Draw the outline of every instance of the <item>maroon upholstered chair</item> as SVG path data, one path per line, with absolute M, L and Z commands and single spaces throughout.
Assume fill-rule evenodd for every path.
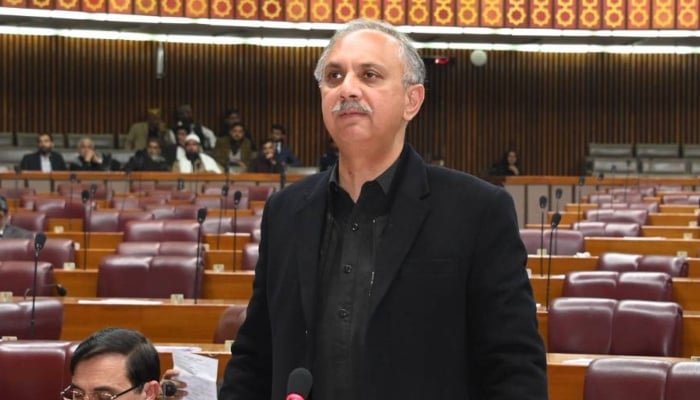
M 241 264 L 241 270 L 255 270 L 259 256 L 259 243 L 248 243 L 244 246 L 243 250 Z
M 132 210 L 123 210 L 119 212 L 118 221 L 117 232 L 123 232 L 127 222 L 134 220 L 153 220 L 154 218 L 153 213 L 148 211 Z
M 9 219 L 9 223 L 35 233 L 45 231 L 47 225 L 46 216 L 44 213 L 27 211 L 20 211 L 10 214 Z
M 573 224 L 571 229 L 579 231 L 583 234 L 584 237 L 602 237 L 606 236 L 605 227 L 606 229 L 606 223 L 601 221 L 581 221 Z
M 549 308 L 548 315 L 549 321 L 548 352 L 560 353 L 609 354 L 612 340 L 611 334 L 614 312 L 617 301 L 612 299 L 588 298 L 568 298 L 562 297 L 553 300 Z
M 667 301 L 672 301 L 672 280 L 670 275 L 660 272 L 625 272 L 619 274 L 617 285 L 617 299 L 622 300 L 628 300 Z
M 613 203 L 613 195 L 609 194 L 592 194 L 588 196 L 588 202 L 590 203 L 602 205 L 600 204 L 608 204 Z
M 17 260 L 15 261 L 29 260 L 30 244 L 33 250 L 33 240 L 29 239 L 4 239 L 0 241 L 0 260 Z
M 88 220 L 86 229 L 89 229 L 90 232 L 118 232 L 119 220 L 119 210 L 93 210 L 90 214 Z
M 196 220 L 198 212 L 198 210 L 203 207 L 198 205 L 195 204 L 191 205 L 179 205 L 174 208 L 173 219 L 179 219 Z
M 175 256 L 181 256 L 196 257 L 197 249 L 197 242 L 138 242 L 123 242 L 118 245 L 117 254 L 135 256 L 156 256 L 160 255 Z
M 109 202 L 110 208 L 114 209 L 123 210 L 137 210 L 142 209 L 143 205 L 141 201 L 141 197 L 133 196 L 128 196 L 124 197 L 112 197 Z
M 611 354 L 624 355 L 654 356 L 667 357 L 678 357 L 682 354 L 683 314 L 682 309 L 677 303 L 633 300 L 620 300 L 617 305 L 613 318 Z
M 673 364 L 667 374 L 665 394 L 665 399 L 670 400 L 697 400 L 700 393 L 700 362 L 694 361 L 683 361 Z
M 600 358 L 592 361 L 586 371 L 584 383 L 584 400 L 663 400 L 666 386 L 667 374 L 671 364 L 666 361 L 647 359 L 617 358 Z
M 537 229 L 520 229 L 519 233 L 528 254 L 537 254 L 539 248 L 548 248 L 548 239 L 544 236 L 543 232 Z
M 47 218 L 83 218 L 85 213 L 85 206 L 79 199 L 71 201 L 69 198 L 42 198 L 44 197 L 34 199 L 34 210 L 37 212 L 41 212 L 45 214 Z
M 0 336 L 13 336 L 23 340 L 33 339 L 40 340 L 56 340 L 60 339 L 63 322 L 63 305 L 59 300 L 42 298 L 44 299 L 36 299 L 35 305 L 34 326 L 34 334 L 32 337 L 31 320 L 31 313 L 32 301 L 29 299 L 11 303 L 0 303 Z M 4 369 L 1 375 L 7 373 Z
M 586 220 L 610 222 L 618 222 L 635 223 L 641 225 L 645 225 L 649 211 L 642 209 L 593 209 L 586 211 Z
M 75 262 L 75 248 L 74 241 L 70 239 L 52 237 L 47 239 L 44 247 L 39 254 L 38 260 L 48 262 L 56 269 L 63 268 L 65 262 Z M 29 260 L 33 260 L 33 253 L 34 249 L 32 241 L 29 245 L 28 253 L 29 255 Z
M 0 263 L 0 291 L 11 291 L 17 296 L 21 296 L 26 293 L 29 294 L 33 286 L 34 272 L 34 261 L 4 261 Z M 51 264 L 47 262 L 37 262 L 37 296 L 51 296 L 54 291 L 55 280 Z
M 142 221 L 136 220 L 134 221 L 130 221 L 126 223 L 124 231 L 124 241 L 146 241 L 150 242 L 155 241 L 161 241 L 162 239 L 163 226 L 164 222 L 163 220 L 158 220 Z
M 0 188 L 0 196 L 4 197 L 7 199 L 21 199 L 22 196 L 32 196 L 36 194 L 36 190 L 34 188 L 30 188 L 16 187 L 18 188 L 10 187 Z
M 175 206 L 171 205 L 163 204 L 155 204 L 153 205 L 145 205 L 144 209 L 152 214 L 154 219 L 158 220 L 169 219 L 175 219 Z
M 150 281 L 148 273 L 152 257 L 146 256 L 133 256 L 112 255 L 101 258 L 98 274 L 97 287 L 97 296 L 102 297 L 147 297 L 150 287 L 160 285 L 161 282 Z
M 584 237 L 581 232 L 573 230 L 556 230 L 553 232 L 549 231 L 545 231 L 545 239 L 546 247 L 549 253 L 549 245 L 550 235 L 553 235 L 552 242 L 552 255 L 573 255 L 584 250 Z
M 104 183 L 80 183 L 65 182 L 61 182 L 57 184 L 56 190 L 61 196 L 66 197 L 72 196 L 79 199 L 81 198 L 81 194 L 83 190 L 89 190 L 92 185 L 94 184 L 96 189 L 93 198 L 96 199 L 106 199 L 112 196 L 110 191 L 109 191 Z
M 209 209 L 217 209 L 224 208 L 230 210 L 234 209 L 234 199 L 233 194 L 231 191 L 226 198 L 225 204 L 221 196 L 213 195 L 201 195 L 196 198 L 194 202 L 198 207 L 205 207 Z M 245 196 L 242 196 L 238 205 L 238 209 L 249 209 L 249 197 Z
M 202 194 L 209 195 L 221 195 L 222 188 L 225 183 L 217 182 L 208 182 L 203 185 L 202 190 Z M 248 197 L 249 193 L 249 189 L 253 186 L 249 185 L 230 185 L 229 190 L 229 195 L 232 195 L 236 190 L 241 191 L 242 197 Z
M 591 297 L 600 298 L 617 299 L 617 285 L 619 273 L 612 271 L 579 271 L 567 273 L 564 281 L 562 297 Z
M 152 259 L 148 278 L 150 282 L 158 283 L 149 288 L 147 295 L 142 297 L 169 298 L 172 293 L 182 293 L 186 299 L 195 297 L 195 277 L 198 273 L 197 284 L 197 297 L 201 297 L 201 292 L 203 277 L 203 269 L 196 266 L 197 258 L 193 256 L 192 257 L 174 256 L 157 256 Z
M 255 229 L 260 229 L 262 221 L 262 216 L 256 215 L 238 215 L 236 219 L 236 233 L 247 233 L 252 234 Z M 232 221 L 231 232 L 234 232 L 233 225 L 233 218 Z
M 665 204 L 679 204 L 683 205 L 690 204 L 688 200 L 689 196 L 685 194 L 670 194 L 668 195 L 664 195 L 662 198 L 662 203 Z
M 604 236 L 609 237 L 636 237 L 640 236 L 641 232 L 641 228 L 639 224 L 635 223 L 613 222 L 609 222 L 605 224 L 604 231 Z
M 226 340 L 232 340 L 236 338 L 239 329 L 246 317 L 246 306 L 242 305 L 233 305 L 224 310 L 219 319 L 213 340 L 214 343 L 225 343 Z
M 684 257 L 679 257 L 660 255 L 645 255 L 639 260 L 637 270 L 641 272 L 643 271 L 652 272 L 664 272 L 674 277 L 688 277 L 688 262 Z
M 257 229 L 254 229 L 252 234 L 251 237 L 251 242 L 255 243 L 259 243 L 261 238 L 261 229 L 259 228 L 255 228 Z
M 639 261 L 643 256 L 636 254 L 619 253 L 609 252 L 600 255 L 598 260 L 597 269 L 598 270 L 623 272 L 632 271 L 636 271 Z
M 0 342 L 0 388 L 2 388 L 3 398 L 12 399 L 57 399 L 61 390 L 68 386 L 71 380 L 69 370 L 70 358 L 67 352 L 72 343 L 64 341 L 49 341 L 33 340 L 31 341 L 18 341 Z
M 248 195 L 250 201 L 266 201 L 275 191 L 275 187 L 271 185 L 260 185 L 256 186 L 250 186 L 249 189 L 249 197 Z
M 208 215 L 207 219 L 203 222 L 202 227 L 202 234 L 211 234 L 224 233 L 231 232 L 232 225 L 232 221 L 233 217 L 224 215 L 220 219 L 220 215 L 218 210 L 214 210 Z

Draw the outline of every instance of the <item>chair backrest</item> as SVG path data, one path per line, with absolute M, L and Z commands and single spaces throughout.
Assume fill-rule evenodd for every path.
M 151 212 L 133 209 L 118 210 L 114 209 L 110 210 L 95 210 L 91 212 L 88 221 L 88 227 L 91 232 L 122 232 L 127 222 L 133 220 L 153 220 L 153 215 Z
M 128 221 L 137 220 L 153 220 L 154 218 L 153 213 L 148 211 L 134 210 L 123 210 L 119 212 L 118 219 L 117 232 L 123 232 Z
M 613 222 L 609 222 L 605 224 L 604 231 L 604 236 L 609 237 L 637 237 L 641 235 L 641 226 L 636 223 Z
M 536 229 L 519 229 L 520 237 L 525 247 L 528 254 L 538 254 L 538 249 L 545 248 L 546 250 L 548 242 L 545 239 L 543 231 Z
M 648 211 L 644 209 L 592 209 L 586 211 L 586 219 L 594 221 L 615 222 L 635 223 L 641 225 L 645 225 L 648 215 Z
M 35 233 L 45 231 L 46 229 L 46 216 L 44 213 L 28 211 L 19 211 L 14 213 L 10 214 L 9 219 L 9 223 L 11 224 Z
M 600 255 L 598 261 L 597 268 L 598 270 L 622 272 L 631 271 L 636 271 L 638 263 L 642 256 L 638 254 L 630 254 L 622 253 L 608 252 Z
M 246 306 L 240 305 L 233 305 L 224 310 L 219 319 L 213 340 L 214 343 L 225 343 L 226 340 L 232 340 L 236 338 L 239 329 L 246 317 Z
M 672 280 L 670 275 L 662 272 L 625 272 L 619 274 L 617 284 L 617 298 L 620 300 L 636 300 L 659 301 L 667 302 L 672 301 Z
M 613 319 L 611 354 L 624 355 L 654 356 L 667 357 L 678 357 L 682 354 L 683 314 L 682 309 L 677 303 L 633 300 L 620 300 L 617 305 Z
M 30 244 L 33 250 L 33 240 L 29 239 L 2 239 L 0 242 L 0 260 L 11 260 L 15 261 L 30 260 L 34 260 L 30 256 Z
M 275 191 L 275 187 L 271 185 L 260 185 L 256 186 L 250 186 L 249 191 L 249 197 L 248 195 L 250 201 L 266 201 Z
M 0 291 L 10 291 L 19 297 L 25 294 L 30 294 L 33 286 L 34 274 L 34 261 L 4 261 L 0 263 Z M 37 262 L 37 287 L 36 296 L 50 296 L 53 292 L 53 287 L 55 280 L 51 264 L 47 262 Z
M 235 219 L 236 227 L 234 230 L 233 223 L 233 218 L 230 232 L 243 233 L 248 233 L 252 235 L 253 231 L 257 229 L 261 228 L 262 216 L 258 215 L 240 215 Z
M 52 238 L 47 239 L 44 247 L 39 254 L 38 260 L 48 262 L 56 269 L 63 268 L 65 262 L 75 262 L 75 244 L 72 239 L 60 238 Z M 29 253 L 29 257 L 33 257 L 33 244 L 30 242 Z
M 155 241 L 162 241 L 163 233 L 162 235 L 164 220 L 151 220 L 145 221 L 137 220 L 127 221 L 125 225 L 123 241 L 127 242 L 136 241 L 146 241 L 150 242 Z
M 225 209 L 232 210 L 234 209 L 234 199 L 232 194 L 226 197 L 225 201 L 220 196 L 212 195 L 205 195 L 207 194 L 198 196 L 193 203 L 199 207 L 205 207 L 211 210 Z M 240 200 L 238 205 L 238 209 L 249 209 L 249 198 L 246 196 L 242 196 Z
M 689 265 L 687 260 L 683 257 L 679 257 L 663 255 L 643 255 L 638 263 L 637 271 L 656 272 L 664 272 L 673 277 L 688 277 L 688 269 Z
M 148 272 L 152 257 L 146 256 L 136 256 L 110 255 L 102 258 L 98 272 L 97 287 L 97 297 L 149 297 L 145 295 L 151 286 L 160 284 L 160 282 L 153 282 L 149 280 Z
M 549 245 L 550 235 L 553 235 L 552 242 L 552 255 L 574 255 L 584 250 L 584 236 L 580 231 L 570 230 L 555 230 L 554 232 L 548 231 L 545 232 L 545 238 L 547 245 L 548 253 L 549 251 Z
M 617 301 L 612 299 L 590 298 L 568 298 L 562 297 L 553 300 L 549 307 L 548 318 L 549 327 L 548 340 L 548 352 L 560 353 L 609 354 L 612 340 L 611 335 L 613 316 Z
M 14 187 L 4 187 L 0 189 L 0 195 L 8 199 L 19 199 L 23 196 L 31 196 L 36 194 L 36 190 L 34 188 Z
M 96 199 L 106 199 L 111 196 L 111 192 L 108 191 L 106 185 L 103 183 L 99 183 L 59 182 L 57 185 L 56 191 L 63 197 L 68 197 L 72 196 L 74 198 L 81 199 L 83 190 L 90 190 L 93 184 L 96 190 L 95 191 L 91 198 Z
M 219 211 L 214 211 L 213 213 L 209 214 L 208 218 L 203 222 L 202 227 L 202 234 L 214 234 L 231 232 L 232 224 L 233 217 L 227 216 L 220 216 Z
M 183 294 L 185 298 L 194 298 L 196 289 L 197 297 L 201 297 L 202 289 L 202 277 L 203 269 L 196 266 L 197 258 L 193 256 L 189 257 L 177 256 L 155 256 L 151 261 L 148 280 L 151 282 L 158 282 L 150 287 L 146 297 L 165 298 L 169 298 L 173 293 Z M 197 287 L 194 286 L 196 274 L 200 274 L 197 280 Z
M 63 304 L 59 301 L 55 299 L 36 299 L 34 317 L 34 327 L 31 326 L 31 318 L 32 300 L 26 300 L 10 303 L 0 303 L 0 336 L 13 336 L 23 340 L 33 339 L 42 340 L 57 340 L 60 338 L 63 324 Z
M 259 243 L 247 243 L 243 249 L 241 265 L 241 270 L 255 270 L 259 256 Z
M 700 362 L 694 361 L 683 361 L 673 364 L 667 374 L 665 394 L 665 399 L 670 400 L 697 400 L 700 393 Z
M 580 221 L 572 224 L 572 229 L 579 231 L 583 234 L 584 237 L 602 237 L 606 236 L 606 223 L 601 221 Z
M 600 298 L 617 299 L 617 286 L 619 273 L 612 271 L 576 271 L 567 273 L 563 285 L 562 297 L 591 297 Z
M 600 358 L 592 361 L 587 368 L 584 383 L 584 400 L 663 400 L 666 383 L 667 372 L 672 364 L 666 361 L 647 359 L 619 358 Z
M 123 242 L 118 245 L 117 254 L 135 256 L 156 256 L 160 255 L 169 256 L 179 256 L 196 257 L 197 251 L 197 242 L 139 242 Z M 200 247 L 200 253 L 202 250 Z
M 69 371 L 70 358 L 67 352 L 72 343 L 65 341 L 50 341 L 32 340 L 30 341 L 18 341 L 0 342 L 0 387 L 2 387 L 3 397 L 9 399 L 57 399 L 61 390 L 68 386 L 71 379 Z
M 45 214 L 47 218 L 83 218 L 85 213 L 85 207 L 79 199 L 71 201 L 69 198 L 40 198 L 42 197 L 34 199 L 34 210 Z

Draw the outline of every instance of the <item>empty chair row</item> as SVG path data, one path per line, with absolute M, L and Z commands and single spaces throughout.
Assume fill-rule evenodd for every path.
M 644 158 L 661 158 L 665 157 L 669 158 L 678 157 L 682 154 L 685 157 L 700 157 L 700 148 L 697 144 L 661 143 L 598 143 L 592 142 L 588 144 L 590 157 L 602 157 L 625 158 L 637 157 Z
M 682 194 L 670 194 L 662 196 L 662 203 L 667 204 L 679 204 L 696 205 L 700 205 L 700 193 L 696 195 Z
M 598 259 L 597 268 L 599 270 L 605 271 L 628 272 L 632 271 L 649 272 L 662 272 L 674 277 L 688 277 L 689 262 L 684 257 L 680 257 L 663 255 L 647 255 L 623 253 L 608 252 L 600 255 Z
M 199 248 L 201 259 L 207 257 L 203 252 L 203 248 L 196 242 L 180 242 L 176 241 L 164 242 L 149 242 L 135 241 L 133 242 L 124 242 L 120 243 L 117 249 L 117 254 L 123 256 L 179 256 L 196 257 Z M 242 249 L 241 270 L 254 270 L 258 259 L 258 243 L 246 243 Z
M 140 241 L 155 242 L 178 241 L 197 241 L 199 238 L 199 224 L 194 220 L 164 219 L 166 220 L 131 220 L 126 222 L 123 229 L 124 235 L 124 241 Z M 218 218 L 209 218 L 202 223 L 202 235 L 207 234 L 212 234 L 234 232 L 234 217 L 225 217 L 220 219 Z M 235 233 L 247 233 L 252 236 L 257 229 L 260 229 L 261 223 L 261 217 L 254 215 L 235 217 Z
M 0 261 L 0 291 L 7 291 L 11 292 L 16 296 L 27 296 L 32 294 L 34 278 L 34 261 Z M 37 262 L 36 275 L 37 280 L 36 287 L 36 296 L 50 296 L 56 292 L 56 284 L 52 266 L 47 262 Z
M 575 222 L 572 226 L 572 229 L 581 232 L 584 237 L 637 237 L 641 235 L 641 227 L 638 223 L 620 222 L 586 221 Z
M 55 299 L 36 299 L 34 306 L 34 319 L 32 324 L 32 300 L 23 300 L 15 302 L 0 303 L 0 336 L 5 336 L 14 337 L 20 340 L 34 339 L 39 340 L 58 340 L 61 335 L 63 323 L 63 304 L 59 301 Z M 0 366 L 0 368 L 3 372 L 1 375 L 7 374 L 10 369 Z M 25 398 L 34 398 L 30 396 Z
M 538 249 L 544 249 L 546 253 L 550 253 L 553 255 L 573 255 L 584 251 L 584 237 L 583 233 L 573 230 L 556 230 L 520 229 L 520 237 L 524 244 L 528 254 L 536 254 L 543 253 Z
M 103 258 L 100 262 L 97 285 L 97 296 L 102 297 L 155 298 L 168 298 L 173 294 L 181 294 L 186 298 L 200 297 L 201 291 L 203 269 L 197 267 L 197 258 L 184 256 L 137 256 L 111 255 Z
M 667 361 L 661 360 L 626 358 L 613 358 L 597 359 L 591 362 L 587 368 L 584 383 L 584 400 L 696 400 L 700 391 L 700 362 L 688 361 L 683 361 L 673 364 Z
M 562 293 L 562 297 L 589 297 L 628 300 L 672 301 L 672 280 L 670 275 L 662 272 L 627 272 L 605 271 L 577 271 L 566 274 Z
M 677 303 L 669 302 L 591 298 L 560 297 L 552 301 L 548 311 L 549 330 L 548 335 L 548 351 L 558 353 L 575 353 L 679 357 L 682 353 L 682 327 L 683 311 Z
M 48 238 L 45 243 L 44 248 L 38 253 L 38 260 L 49 263 L 52 268 L 63 268 L 65 262 L 75 262 L 75 248 L 73 240 L 58 238 Z M 33 262 L 35 254 L 34 240 L 30 239 L 4 239 L 0 241 L 0 260 Z
M 606 209 L 593 209 L 585 211 L 585 219 L 589 221 L 615 222 L 626 223 L 635 223 L 641 225 L 646 225 L 649 211 L 645 209 L 622 209 L 608 208 Z

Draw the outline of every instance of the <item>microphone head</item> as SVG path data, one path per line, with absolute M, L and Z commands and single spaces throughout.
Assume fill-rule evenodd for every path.
M 240 190 L 236 190 L 234 193 L 234 204 L 238 205 L 242 197 L 242 193 Z
M 207 208 L 199 208 L 197 212 L 197 222 L 201 224 L 202 223 L 203 223 L 207 216 Z
M 603 180 L 605 176 L 603 172 L 599 172 L 598 177 L 597 177 L 599 181 L 602 181 Z
M 181 178 L 180 177 L 177 181 L 177 189 L 179 190 L 183 190 L 185 185 L 184 180 Z
M 561 215 L 559 212 L 555 212 L 552 217 L 551 226 L 552 229 L 556 228 L 559 224 L 561 220 Z
M 544 210 L 545 209 L 547 205 L 547 201 L 548 201 L 546 196 L 545 195 L 541 195 L 539 199 L 539 207 Z
M 81 198 L 83 203 L 86 203 L 88 200 L 90 196 L 90 194 L 88 190 L 83 190 L 81 194 Z
M 616 165 L 612 165 L 611 168 L 611 173 L 615 174 L 613 173 L 615 173 L 617 169 Z
M 313 379 L 311 373 L 305 368 L 300 367 L 293 370 L 290 374 L 288 380 L 287 391 L 288 395 L 287 398 L 289 399 L 290 395 L 294 395 L 301 396 L 304 400 L 308 395 L 312 387 Z
M 90 194 L 94 196 L 97 190 L 97 184 L 94 183 L 90 185 Z
M 76 174 L 75 173 L 71 173 L 69 177 L 70 181 L 73 183 L 75 183 L 77 180 Z
M 176 395 L 178 390 L 177 387 L 174 382 L 173 382 L 169 380 L 165 380 L 162 384 L 161 386 L 163 394 L 167 397 L 172 397 Z
M 557 188 L 555 192 L 555 196 L 557 200 L 561 199 L 563 192 L 561 188 Z
M 580 176 L 578 181 L 578 185 L 581 186 L 583 186 L 585 183 L 585 176 Z
M 60 284 L 56 284 L 56 289 L 59 296 L 64 297 L 67 295 L 67 290 L 65 287 Z
M 20 172 L 20 167 L 18 165 L 14 165 L 14 168 L 13 166 L 15 174 L 19 174 Z
M 40 251 L 44 246 L 47 238 L 45 233 L 44 232 L 40 232 L 36 234 L 35 239 L 35 249 L 36 251 Z
M 227 197 L 229 192 L 229 190 L 230 188 L 228 184 L 225 184 L 222 188 L 222 190 L 221 194 L 223 197 Z

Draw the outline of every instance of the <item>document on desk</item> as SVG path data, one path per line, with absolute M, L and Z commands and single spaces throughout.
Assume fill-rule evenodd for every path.
M 218 363 L 217 359 L 204 356 L 184 351 L 176 351 L 172 353 L 173 358 L 174 368 L 181 372 L 176 379 L 186 382 L 188 395 L 185 397 L 189 400 L 209 400 L 217 398 L 216 381 L 217 377 Z

